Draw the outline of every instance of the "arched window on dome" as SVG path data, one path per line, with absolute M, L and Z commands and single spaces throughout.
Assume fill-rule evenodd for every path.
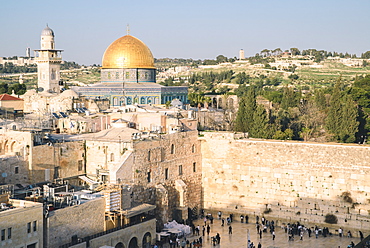
M 119 98 L 115 97 L 113 99 L 113 105 L 116 106 L 118 105 L 118 99 Z
M 146 104 L 145 97 L 141 97 L 140 104 Z

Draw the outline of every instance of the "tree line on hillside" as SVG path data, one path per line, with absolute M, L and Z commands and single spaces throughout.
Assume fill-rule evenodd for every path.
M 230 92 L 231 89 L 226 85 L 230 83 L 239 85 L 239 88 L 234 91 L 235 94 L 240 95 L 239 93 L 244 90 L 247 84 L 254 84 L 257 88 L 261 88 L 265 86 L 277 86 L 282 83 L 282 79 L 276 77 L 272 78 L 268 78 L 264 75 L 259 75 L 254 77 L 244 72 L 236 73 L 232 70 L 224 70 L 226 71 L 215 72 L 211 71 L 209 72 L 195 73 L 191 75 L 188 79 L 188 85 L 190 90 L 194 92 L 203 92 L 206 94 L 224 94 Z M 296 79 L 296 77 L 292 76 L 292 79 Z
M 7 73 L 11 74 L 20 73 L 28 73 L 37 72 L 37 66 L 36 64 L 32 64 L 23 66 L 18 66 L 11 63 L 6 62 L 5 64 L 0 64 L 0 74 Z
M 365 142 L 370 132 L 370 75 L 363 77 L 358 77 L 352 86 L 347 86 L 343 84 L 339 78 L 336 84 L 332 87 L 321 89 L 316 89 L 311 92 L 305 92 L 292 88 L 286 87 L 280 90 L 255 88 L 255 86 L 245 87 L 240 97 L 239 107 L 234 124 L 234 131 L 243 132 L 248 132 L 250 137 L 261 138 L 330 141 L 349 143 L 357 142 L 361 143 Z M 257 103 L 256 96 L 260 95 L 271 101 L 274 104 L 272 109 L 267 108 Z
M 16 95 L 23 95 L 27 90 L 27 88 L 25 84 L 15 83 L 14 84 L 0 83 L 0 94 L 4 94 L 4 93 L 8 94 L 12 94 L 13 92 L 13 90 Z

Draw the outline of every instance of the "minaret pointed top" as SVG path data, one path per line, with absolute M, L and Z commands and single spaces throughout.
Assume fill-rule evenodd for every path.
M 127 23 L 127 29 L 126 30 L 128 36 L 130 33 L 129 23 L 128 25 Z

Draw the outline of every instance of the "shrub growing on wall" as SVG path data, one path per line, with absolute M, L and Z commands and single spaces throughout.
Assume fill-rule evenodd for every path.
M 325 222 L 331 224 L 337 224 L 338 220 L 336 216 L 332 214 L 326 214 L 325 218 Z

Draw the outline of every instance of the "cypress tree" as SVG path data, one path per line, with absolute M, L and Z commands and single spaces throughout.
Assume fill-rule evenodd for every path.
M 266 110 L 265 109 L 262 105 L 258 105 L 255 112 L 254 111 L 253 123 L 252 130 L 251 128 L 250 134 L 252 137 L 259 138 L 269 138 L 270 134 L 269 125 L 269 121 Z
M 358 116 L 358 111 L 356 106 L 352 100 L 349 96 L 345 96 L 343 100 L 341 115 L 341 123 L 340 130 L 338 135 L 341 142 L 350 143 L 355 142 L 356 138 L 356 136 L 355 136 L 358 131 L 359 123 L 357 120 Z
M 338 141 L 339 137 L 340 130 L 342 126 L 342 122 L 341 115 L 342 115 L 341 104 L 340 100 L 341 100 L 340 84 L 341 83 L 337 82 L 333 90 L 333 92 L 330 99 L 330 103 L 326 120 L 325 126 L 328 132 L 329 132 L 334 135 Z
M 253 86 L 251 86 L 248 91 L 246 95 L 245 110 L 245 127 L 247 132 L 249 132 L 251 131 L 253 127 L 254 117 L 257 107 L 256 99 L 255 90 Z
M 246 112 L 246 99 L 244 95 L 240 98 L 237 114 L 235 121 L 234 130 L 238 132 L 245 132 L 247 131 L 245 126 Z

